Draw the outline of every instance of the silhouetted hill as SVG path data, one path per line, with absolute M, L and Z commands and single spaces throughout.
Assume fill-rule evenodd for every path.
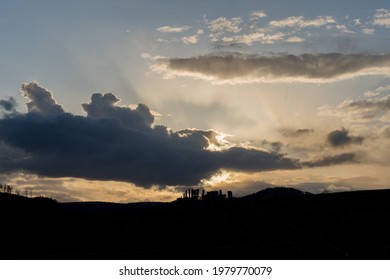
M 164 204 L 161 202 L 147 202 L 125 203 L 121 203 L 99 202 L 70 202 L 66 203 L 62 203 L 62 206 L 67 210 L 75 214 L 103 214 L 112 213 L 110 214 L 121 213 L 133 210 L 142 210 L 159 205 Z
M 276 187 L 272 188 L 267 188 L 258 192 L 242 197 L 242 199 L 247 199 L 254 200 L 259 199 L 280 198 L 298 197 L 299 196 L 312 195 L 312 193 L 299 190 L 294 188 L 288 187 Z
M 262 191 L 243 198 L 224 199 L 219 197 L 202 200 L 182 199 L 168 203 L 144 203 L 128 204 L 93 202 L 69 203 L 60 203 L 48 198 L 30 198 L 0 193 L 1 224 L 3 241 L 8 241 L 9 246 L 3 246 L 0 252 L 0 258 L 5 259 L 386 259 L 390 257 L 390 230 L 386 224 L 390 219 L 390 190 L 357 191 L 323 194 L 310 194 L 287 188 L 277 188 Z

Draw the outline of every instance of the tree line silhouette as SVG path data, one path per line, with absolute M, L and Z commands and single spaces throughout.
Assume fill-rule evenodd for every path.
M 6 184 L 1 184 L 0 182 L 0 192 L 11 194 L 21 195 L 21 191 L 17 189 L 10 185 Z M 24 191 L 24 196 L 27 197 L 33 197 L 33 189 L 31 188 L 25 188 Z

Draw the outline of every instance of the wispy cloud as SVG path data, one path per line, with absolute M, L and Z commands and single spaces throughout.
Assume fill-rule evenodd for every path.
M 257 32 L 253 33 L 245 34 L 233 36 L 225 36 L 214 41 L 219 45 L 228 46 L 244 45 L 251 46 L 254 42 L 259 42 L 263 44 L 271 44 L 284 40 L 285 36 L 286 35 L 280 32 L 273 34 L 269 34 L 262 32 Z
M 330 24 L 334 24 L 337 22 L 336 21 L 333 17 L 329 16 L 318 16 L 317 18 L 313 19 L 307 19 L 302 16 L 292 16 L 281 20 L 271 21 L 269 22 L 269 26 L 277 28 L 290 27 L 306 28 L 309 27 L 318 27 Z
M 369 97 L 374 97 L 383 94 L 390 94 L 390 85 L 385 85 L 387 86 L 382 86 L 377 88 L 373 91 L 368 91 L 364 92 L 364 96 Z
M 291 36 L 293 37 L 288 37 L 286 40 L 286 42 L 293 43 L 300 43 L 305 41 L 306 39 L 301 37 L 295 36 Z
M 186 26 L 163 26 L 156 29 L 156 30 L 163 33 L 178 33 L 183 32 L 190 29 L 192 27 Z
M 370 35 L 374 35 L 375 33 L 375 29 L 369 28 L 363 28 L 362 31 L 363 34 Z
M 334 107 L 332 106 L 322 106 L 319 110 L 320 115 L 329 116 L 333 116 L 341 118 L 347 121 L 351 121 L 366 122 L 375 120 L 380 121 L 382 117 L 390 115 L 390 94 L 383 97 L 377 97 L 373 98 L 372 96 L 377 96 L 381 94 L 389 91 L 389 87 L 387 86 L 385 87 L 379 87 L 376 91 L 372 92 L 366 92 L 365 95 L 371 97 L 367 99 L 357 100 L 346 100 Z
M 212 81 L 218 83 L 242 83 L 283 81 L 292 82 L 323 82 L 344 79 L 362 75 L 375 74 L 388 76 L 390 73 L 390 54 L 377 55 L 373 54 L 343 54 L 339 53 L 294 55 L 286 54 L 256 55 L 251 55 L 240 53 L 225 53 L 220 55 L 215 54 L 186 58 L 163 58 L 154 60 L 153 70 L 163 74 L 165 78 L 172 78 L 178 76 L 191 77 L 197 79 L 202 79 Z

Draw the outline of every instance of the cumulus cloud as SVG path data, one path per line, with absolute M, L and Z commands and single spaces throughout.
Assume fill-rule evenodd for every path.
M 379 26 L 383 26 L 389 28 L 390 26 L 390 10 L 386 9 L 378 9 L 375 14 L 373 18 L 372 24 Z
M 365 138 L 361 136 L 350 136 L 348 130 L 344 128 L 340 128 L 342 129 L 331 131 L 333 132 L 328 133 L 327 138 L 327 142 L 333 147 L 341 147 L 352 144 L 361 144 Z
M 144 130 L 149 130 L 151 125 L 154 121 L 154 117 L 147 106 L 144 104 L 138 104 L 134 110 L 128 107 L 121 107 L 116 104 L 121 100 L 117 98 L 111 93 L 102 94 L 100 93 L 96 93 L 92 95 L 90 103 L 83 103 L 82 106 L 83 110 L 86 112 L 88 117 L 97 119 L 112 118 L 119 120 L 121 124 L 129 127 L 133 127 Z
M 182 39 L 183 43 L 188 44 L 195 44 L 197 43 L 199 38 L 198 39 L 198 35 L 194 35 L 190 36 L 183 36 Z
M 152 68 L 155 71 L 163 74 L 165 78 L 171 78 L 177 76 L 184 76 L 212 81 L 218 83 L 240 83 L 263 82 L 286 81 L 315 82 L 322 82 L 331 81 L 349 78 L 360 75 L 376 74 L 389 76 L 390 72 L 390 54 L 365 54 L 361 53 L 351 54 L 332 53 L 318 54 L 303 54 L 299 55 L 285 54 L 257 55 L 252 55 L 240 53 L 224 53 L 222 54 L 214 54 L 185 58 L 165 58 L 155 59 Z
M 195 185 L 210 177 L 221 169 L 248 172 L 259 172 L 268 170 L 301 168 L 299 162 L 277 153 L 251 148 L 228 145 L 222 134 L 212 130 L 184 129 L 176 132 L 162 125 L 154 125 L 154 118 L 149 108 L 142 103 L 135 107 L 119 106 L 119 99 L 110 93 L 104 94 L 96 93 L 92 95 L 90 102 L 82 104 L 87 116 L 79 116 L 61 111 L 49 91 L 32 83 L 34 90 L 27 91 L 25 84 L 23 87 L 24 91 L 43 93 L 50 106 L 32 94 L 35 103 L 28 112 L 6 116 L 0 119 L 0 142 L 6 147 L 20 151 L 21 155 L 15 156 L 15 160 L 1 161 L 1 170 L 25 171 L 49 177 L 71 177 L 88 179 L 132 182 L 139 186 L 148 187 L 155 185 Z M 212 145 L 220 149 L 211 149 Z
M 33 81 L 33 82 L 23 84 L 21 88 L 22 95 L 30 100 L 27 105 L 28 112 L 37 112 L 43 114 L 57 114 L 64 113 L 62 106 L 56 103 L 51 92 L 45 89 L 38 85 L 38 83 Z
M 158 31 L 164 33 L 180 33 L 190 29 L 192 27 L 188 26 L 170 26 L 166 25 L 168 26 L 163 26 L 156 29 Z

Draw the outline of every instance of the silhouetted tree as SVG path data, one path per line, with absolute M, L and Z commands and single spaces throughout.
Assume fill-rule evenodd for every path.
M 9 185 L 7 185 L 6 188 L 6 192 L 11 194 L 12 192 L 13 187 Z

